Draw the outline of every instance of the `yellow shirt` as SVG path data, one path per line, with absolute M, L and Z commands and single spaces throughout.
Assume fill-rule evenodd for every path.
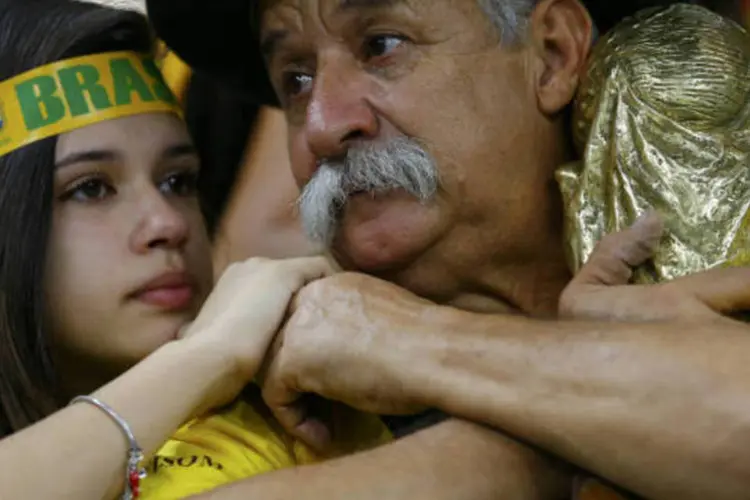
M 175 500 L 191 496 L 230 483 L 275 470 L 313 463 L 319 460 L 309 448 L 285 434 L 271 416 L 269 411 L 258 402 L 239 401 L 224 411 L 191 421 L 181 428 L 162 447 L 148 463 L 146 468 L 148 476 L 141 481 L 141 497 L 145 500 Z M 376 416 L 356 413 L 348 424 L 354 437 L 351 447 L 346 451 L 350 453 L 384 444 L 392 439 L 386 427 Z

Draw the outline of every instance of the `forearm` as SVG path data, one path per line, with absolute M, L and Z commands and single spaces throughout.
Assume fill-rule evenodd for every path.
M 222 500 L 261 498 L 265 500 L 297 500 L 301 494 L 308 500 L 456 500 L 566 500 L 570 493 L 570 481 L 557 465 L 527 448 L 493 431 L 472 423 L 450 420 L 385 446 L 366 452 L 310 466 L 283 470 L 249 479 L 205 495 L 199 498 Z
M 121 431 L 103 412 L 88 404 L 75 404 L 28 428 L 0 441 L 0 498 L 91 499 L 113 498 L 122 488 L 128 443 Z M 154 451 L 185 421 L 197 411 L 220 378 L 223 360 L 213 359 L 209 352 L 174 343 L 164 347 L 123 375 L 95 393 L 96 397 L 110 406 L 128 422 L 146 454 Z
M 750 337 L 744 324 L 726 322 L 710 325 L 635 324 L 542 322 L 523 318 L 458 314 L 440 321 L 456 331 L 420 338 L 421 363 L 409 362 L 413 378 L 419 384 L 412 389 L 425 397 L 423 403 L 457 416 L 489 424 L 553 452 L 567 460 L 652 499 L 742 499 L 750 489 L 750 353 Z

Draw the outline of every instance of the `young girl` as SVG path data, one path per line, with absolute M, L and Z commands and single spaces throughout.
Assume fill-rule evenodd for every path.
M 256 374 L 293 294 L 308 282 L 333 272 L 322 257 L 275 262 L 252 260 L 229 268 L 204 307 L 212 282 L 209 245 L 195 187 L 199 164 L 174 100 L 149 57 L 153 42 L 145 19 L 137 14 L 64 0 L 6 0 L 0 3 L 0 286 L 0 465 L 0 499 L 111 498 L 124 490 L 124 498 L 181 498 L 245 476 L 317 460 L 310 451 L 282 435 L 257 399 L 236 399 Z M 356 443 L 347 452 L 388 439 L 383 426 L 373 418 L 363 416 L 352 421 Z

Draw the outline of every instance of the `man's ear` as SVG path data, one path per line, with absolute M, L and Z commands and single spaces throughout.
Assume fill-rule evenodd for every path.
M 537 100 L 541 111 L 549 116 L 559 113 L 574 99 L 580 76 L 586 64 L 593 38 L 592 20 L 587 10 L 579 0 L 540 0 L 531 15 L 529 22 L 529 40 L 537 60 L 535 78 Z

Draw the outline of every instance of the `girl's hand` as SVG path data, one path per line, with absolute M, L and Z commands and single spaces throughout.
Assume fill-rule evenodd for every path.
M 217 354 L 228 363 L 228 379 L 212 397 L 210 408 L 229 403 L 253 378 L 260 368 L 270 344 L 281 325 L 290 302 L 298 290 L 312 281 L 334 274 L 335 270 L 329 260 L 323 257 L 280 260 L 255 258 L 231 265 L 222 276 L 194 322 L 185 329 L 180 341 L 199 346 L 198 352 Z

